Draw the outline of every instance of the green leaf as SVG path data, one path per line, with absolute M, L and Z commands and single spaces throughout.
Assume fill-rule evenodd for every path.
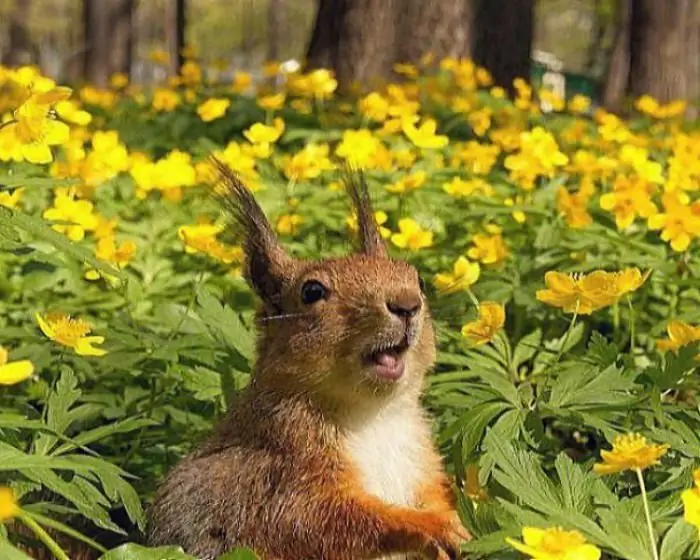
M 595 365 L 601 368 L 605 368 L 616 363 L 619 354 L 619 350 L 616 344 L 612 342 L 608 342 L 606 338 L 597 331 L 593 331 L 587 348 L 586 357 L 589 360 Z
M 661 544 L 660 555 L 660 560 L 675 560 L 687 558 L 686 553 L 690 547 L 696 543 L 698 539 L 698 530 L 680 517 L 665 534 Z
M 121 546 L 108 552 L 100 557 L 99 560 L 197 560 L 196 558 L 184 553 L 180 547 L 170 546 L 154 548 L 149 548 L 139 545 L 130 543 Z
M 513 355 L 513 369 L 517 372 L 518 367 L 532 358 L 536 354 L 540 347 L 542 340 L 542 333 L 540 329 L 536 329 L 536 330 L 524 336 L 518 343 L 515 348 Z
M 244 548 L 240 548 L 229 552 L 223 555 L 218 557 L 217 560 L 258 560 L 259 557 L 250 549 Z
M 71 258 L 81 264 L 87 264 L 91 267 L 106 275 L 115 277 L 122 280 L 124 276 L 120 270 L 107 263 L 96 258 L 92 252 L 86 248 L 71 242 L 67 237 L 51 228 L 45 221 L 38 217 L 0 207 L 0 221 L 5 223 L 29 235 L 31 239 L 45 242 L 64 255 Z
M 0 534 L 0 557 L 4 560 L 33 560 L 32 558 L 12 545 L 10 542 L 2 538 Z
M 252 360 L 254 348 L 254 337 L 244 326 L 238 314 L 226 305 L 222 305 L 212 294 L 203 287 L 199 287 L 197 291 L 198 314 L 214 338 L 235 350 L 248 361 Z

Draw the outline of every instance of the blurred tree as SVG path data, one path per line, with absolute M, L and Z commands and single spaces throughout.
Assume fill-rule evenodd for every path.
M 474 15 L 475 42 L 474 47 L 474 58 L 477 63 L 490 71 L 496 84 L 510 90 L 514 79 L 518 77 L 529 79 L 531 55 L 533 40 L 534 0 L 475 0 Z
M 602 98 L 603 104 L 611 110 L 620 110 L 626 98 L 635 98 L 648 93 L 663 102 L 681 99 L 696 101 L 700 94 L 700 3 L 696 0 L 618 0 L 617 35 L 608 70 Z
M 310 67 L 324 67 L 334 69 L 341 86 L 347 87 L 356 82 L 370 84 L 388 79 L 392 74 L 393 65 L 398 62 L 417 63 L 422 56 L 430 51 L 437 58 L 448 56 L 464 56 L 469 54 L 470 0 L 320 0 L 314 28 L 308 49 L 307 60 Z
M 12 66 L 27 64 L 37 61 L 38 56 L 34 45 L 30 37 L 28 26 L 28 18 L 31 8 L 31 0 L 23 0 L 25 1 L 15 2 L 10 17 L 8 37 L 9 45 L 6 54 L 3 58 L 3 63 Z
M 693 5 L 698 0 L 633 0 L 630 24 L 630 46 L 629 93 L 634 96 L 649 94 L 664 102 L 688 97 L 688 34 L 691 30 L 689 24 Z
M 282 52 L 282 41 L 285 34 L 284 24 L 286 20 L 285 13 L 285 0 L 269 0 L 268 8 L 267 29 L 267 60 L 280 60 Z
M 619 0 L 617 6 L 614 25 L 615 33 L 612 50 L 609 58 L 601 96 L 601 103 L 610 110 L 619 111 L 622 105 L 627 90 L 630 59 L 630 32 L 632 0 Z
M 85 48 L 83 54 L 83 79 L 99 87 L 106 87 L 112 74 L 116 72 L 123 72 L 129 74 L 131 62 L 133 0 L 83 0 L 83 24 Z
M 169 57 L 170 71 L 171 75 L 178 75 L 184 62 L 184 56 L 183 52 L 185 45 L 186 11 L 186 5 L 185 0 L 173 0 L 165 4 L 165 27 L 166 39 L 169 50 Z

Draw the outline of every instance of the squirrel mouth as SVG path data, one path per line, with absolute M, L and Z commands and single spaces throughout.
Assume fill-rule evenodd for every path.
M 405 362 L 404 357 L 410 345 L 406 336 L 400 343 L 387 345 L 385 344 L 375 347 L 370 353 L 365 356 L 364 360 L 372 369 L 375 377 L 380 381 L 393 382 L 397 381 L 403 376 L 405 368 Z

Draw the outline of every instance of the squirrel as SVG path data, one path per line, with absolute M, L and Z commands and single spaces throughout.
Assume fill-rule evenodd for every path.
M 147 541 L 150 546 L 179 545 L 202 560 L 211 560 L 236 547 L 248 547 L 265 560 L 323 559 L 332 560 L 423 558 L 438 559 L 459 558 L 459 545 L 470 537 L 456 513 L 456 498 L 432 440 L 429 419 L 419 403 L 425 376 L 435 361 L 435 336 L 423 287 L 416 269 L 405 261 L 390 259 L 374 218 L 366 182 L 360 171 L 346 169 L 344 180 L 357 214 L 361 250 L 349 256 L 316 261 L 295 259 L 283 249 L 258 202 L 234 172 L 215 160 L 225 193 L 221 197 L 226 211 L 243 234 L 244 276 L 262 303 L 255 318 L 258 334 L 255 363 L 250 382 L 209 438 L 169 472 L 148 509 Z

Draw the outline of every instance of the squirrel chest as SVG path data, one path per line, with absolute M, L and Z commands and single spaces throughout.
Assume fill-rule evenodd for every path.
M 408 405 L 404 402 L 388 403 L 378 414 L 367 415 L 351 423 L 345 431 L 343 440 L 344 450 L 358 473 L 363 490 L 389 504 L 411 506 L 416 504 L 417 492 L 424 480 L 426 473 L 426 442 L 429 437 L 429 429 L 418 407 Z

